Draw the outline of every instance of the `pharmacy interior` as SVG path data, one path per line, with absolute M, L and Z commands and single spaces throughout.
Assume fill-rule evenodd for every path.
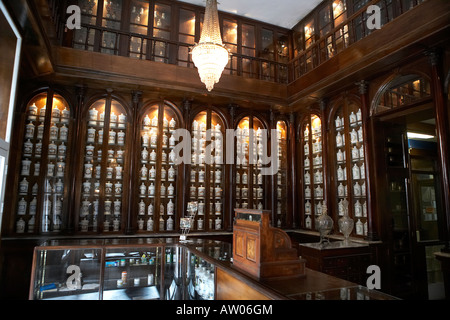
M 4 0 L 0 20 L 1 29 L 10 30 L 0 40 L 6 49 L 0 75 L 10 90 L 2 101 L 1 138 L 2 202 L 0 256 L 0 297 L 12 299 L 354 299 L 407 299 L 440 300 L 449 298 L 450 162 L 449 90 L 450 86 L 449 5 L 447 1 L 395 0 L 324 0 L 288 28 L 219 9 L 217 24 L 229 56 L 219 81 L 210 92 L 202 83 L 191 50 L 201 39 L 201 30 L 206 24 L 205 6 L 174 0 L 110 0 L 20 1 Z M 368 290 L 369 265 L 381 269 L 380 290 Z M 81 27 L 69 29 L 67 8 L 72 5 L 80 7 Z M 380 8 L 381 28 L 369 29 L 370 5 Z M 83 273 L 81 281 L 67 282 L 69 274 Z M 250 267 L 239 268 L 237 264 L 257 263 L 257 273 Z M 11 77 L 13 65 L 17 67 L 16 82 Z M 244 251 L 247 260 L 238 259 Z M 240 239 L 237 230 L 247 235 Z

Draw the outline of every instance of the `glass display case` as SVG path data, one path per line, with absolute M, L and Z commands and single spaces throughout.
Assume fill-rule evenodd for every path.
M 364 139 L 361 110 L 356 104 L 350 102 L 339 107 L 334 115 L 333 132 L 330 143 L 334 146 L 333 155 L 334 161 L 335 201 L 335 208 L 338 208 L 338 220 L 348 210 L 349 217 L 353 219 L 355 223 L 355 227 L 352 233 L 358 236 L 367 236 L 367 202 L 365 170 Z M 348 206 L 346 206 L 344 199 L 348 201 Z
M 60 241 L 51 241 L 41 246 L 35 248 L 31 283 L 29 296 L 30 300 L 215 300 L 215 275 L 216 267 L 210 260 L 206 260 L 195 251 L 203 252 L 209 257 L 223 261 L 228 260 L 229 254 L 228 249 L 218 242 L 212 241 L 202 242 L 198 245 L 194 242 L 194 250 L 177 244 L 171 239 L 147 239 L 135 241 L 125 240 L 84 240 L 80 242 Z
M 191 126 L 191 134 L 192 138 L 191 149 L 191 157 L 189 191 L 189 201 L 196 201 L 198 204 L 198 210 L 195 223 L 191 228 L 194 230 L 222 230 L 225 210 L 225 156 L 224 152 L 225 148 L 224 140 L 225 134 L 225 125 L 223 120 L 215 111 L 207 110 L 199 113 L 195 116 Z
M 174 131 L 179 127 L 180 121 L 179 117 L 171 106 L 165 103 L 161 103 L 152 105 L 146 108 L 140 120 L 140 164 L 138 168 L 139 183 L 136 184 L 137 190 L 139 196 L 137 217 L 138 221 L 138 232 L 174 231 L 178 215 L 176 211 L 177 205 L 177 182 L 179 168 L 176 164 L 176 155 L 174 150 L 176 142 L 174 135 Z
M 37 95 L 28 102 L 26 112 L 24 116 L 25 124 L 24 140 L 19 175 L 19 189 L 17 193 L 17 204 L 15 218 L 15 233 L 37 233 L 60 232 L 63 228 L 63 224 L 66 218 L 62 214 L 68 210 L 68 201 L 66 195 L 67 179 L 70 165 L 69 160 L 69 137 L 72 124 L 69 105 L 62 96 L 48 91 Z
M 301 144 L 302 156 L 300 157 L 302 178 L 303 192 L 302 196 L 304 209 L 304 225 L 306 229 L 316 229 L 315 221 L 322 213 L 322 207 L 324 204 L 324 181 L 323 160 L 322 122 L 319 116 L 312 114 L 305 118 L 301 127 Z
M 85 122 L 85 134 L 84 148 L 85 152 L 83 161 L 80 206 L 78 226 L 78 230 L 82 232 L 118 232 L 124 229 L 125 218 L 124 211 L 127 206 L 127 191 L 124 182 L 128 180 L 127 152 L 128 130 L 128 115 L 123 105 L 109 96 L 93 103 L 88 110 Z
M 236 158 L 235 165 L 236 199 L 235 208 L 252 209 L 257 209 L 262 210 L 266 205 L 264 197 L 264 190 L 265 176 L 262 175 L 261 170 L 263 166 L 262 155 L 264 149 L 263 144 L 262 129 L 264 129 L 263 123 L 257 117 L 244 117 L 239 123 L 236 130 Z

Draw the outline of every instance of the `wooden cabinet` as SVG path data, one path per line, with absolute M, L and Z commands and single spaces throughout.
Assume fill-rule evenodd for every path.
M 225 156 L 225 121 L 218 113 L 209 109 L 196 114 L 192 122 L 191 129 L 191 163 L 189 167 L 189 201 L 198 201 L 198 210 L 196 220 L 192 229 L 195 230 L 204 230 L 208 231 L 224 229 L 224 216 L 226 208 L 226 190 L 225 181 L 226 175 Z
M 11 220 L 5 224 L 16 234 L 59 233 L 65 229 L 66 219 L 63 213 L 69 210 L 70 175 L 72 165 L 70 156 L 71 150 L 70 140 L 73 123 L 71 115 L 71 109 L 65 98 L 49 89 L 35 95 L 27 104 L 25 112 L 20 116 L 20 132 L 22 133 L 21 156 L 16 169 L 17 188 L 8 197 L 12 215 Z
M 325 197 L 323 161 L 324 163 L 323 152 L 323 143 L 322 122 L 321 117 L 315 114 L 311 114 L 306 116 L 301 123 L 299 132 L 301 136 L 299 148 L 302 156 L 297 160 L 300 162 L 301 188 L 301 193 L 302 205 L 304 214 L 301 225 L 305 228 L 315 230 L 315 220 L 322 212 Z
M 367 276 L 366 272 L 367 268 L 371 263 L 371 256 L 368 245 L 353 242 L 349 245 L 345 245 L 343 242 L 337 241 L 339 242 L 332 242 L 327 246 L 322 246 L 318 243 L 304 243 L 299 245 L 301 257 L 306 260 L 306 267 L 343 279 L 363 285 L 365 285 Z
M 126 212 L 128 201 L 128 189 L 126 183 L 129 179 L 129 144 L 131 133 L 128 123 L 131 117 L 126 107 L 109 93 L 106 97 L 96 100 L 88 108 L 83 119 L 83 131 L 81 145 L 83 146 L 81 174 L 81 185 L 76 186 L 80 189 L 78 221 L 76 229 L 80 232 L 119 232 L 124 230 Z
M 138 195 L 137 214 L 138 232 L 153 232 L 172 231 L 176 230 L 177 221 L 180 216 L 177 198 L 183 193 L 180 189 L 180 167 L 178 156 L 175 152 L 175 148 L 178 138 L 175 133 L 182 123 L 181 119 L 174 106 L 164 102 L 150 105 L 144 108 L 139 121 L 140 126 L 139 139 L 139 163 L 137 167 L 138 172 L 137 176 L 140 183 L 136 183 L 135 191 Z
M 364 146 L 364 137 L 361 112 L 361 108 L 358 103 L 349 98 L 340 101 L 332 114 L 333 120 L 329 145 L 332 175 L 332 190 L 334 202 L 332 204 L 332 208 L 337 208 L 337 213 L 334 217 L 336 227 L 338 219 L 343 216 L 346 209 L 344 200 L 348 200 L 348 208 L 349 216 L 354 220 L 355 224 L 352 234 L 358 236 L 362 237 L 367 235 L 367 191 Z

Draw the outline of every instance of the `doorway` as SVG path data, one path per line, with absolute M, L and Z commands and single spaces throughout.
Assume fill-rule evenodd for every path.
M 444 246 L 440 238 L 443 214 L 440 187 L 441 183 L 440 179 L 434 110 L 433 105 L 430 101 L 382 114 L 376 118 L 376 132 L 382 132 L 377 140 L 379 148 L 383 147 L 385 152 L 378 156 L 377 163 L 380 174 L 377 178 L 377 188 L 378 198 L 383 200 L 380 204 L 379 214 L 382 220 L 380 234 L 382 239 L 386 244 L 386 257 L 385 266 L 388 276 L 388 286 L 391 294 L 406 299 L 445 299 L 443 279 L 440 265 L 433 253 L 438 251 Z

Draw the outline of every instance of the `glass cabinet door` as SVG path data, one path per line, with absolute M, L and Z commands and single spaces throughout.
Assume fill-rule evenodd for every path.
M 153 30 L 153 37 L 157 38 L 161 38 L 167 40 L 171 40 L 171 6 L 167 5 L 156 3 L 154 7 Z M 154 41 L 153 45 L 153 49 L 154 61 L 167 63 L 169 56 L 169 48 L 168 43 L 161 41 Z
M 278 156 L 278 171 L 276 175 L 276 200 L 276 223 L 277 227 L 282 227 L 286 225 L 286 216 L 288 208 L 287 200 L 287 186 L 288 188 L 287 179 L 288 160 L 287 155 L 288 150 L 287 135 L 288 135 L 287 126 L 285 121 L 277 121 Z
M 262 130 L 264 127 L 261 121 L 255 117 L 244 117 L 239 123 L 236 130 L 236 159 L 235 163 L 236 169 L 236 196 L 235 208 L 263 209 L 266 205 L 264 198 L 264 177 L 261 172 L 263 166 L 263 162 L 260 155 L 263 149 L 262 140 Z
M 174 150 L 176 142 L 173 133 L 178 127 L 180 122 L 174 110 L 167 105 L 157 104 L 147 108 L 140 122 L 141 150 L 139 173 L 140 181 L 137 185 L 139 197 L 138 210 L 138 232 L 174 231 L 177 214 L 176 210 L 178 166 L 175 165 L 176 157 Z
M 186 44 L 192 46 L 195 44 L 196 26 L 196 14 L 194 11 L 183 9 L 179 9 L 179 26 L 178 39 L 180 43 Z M 189 52 L 189 46 L 179 46 L 178 51 L 178 65 L 187 67 L 192 65 L 192 58 Z
M 361 109 L 356 105 L 352 103 L 340 106 L 334 116 L 334 137 L 333 142 L 335 146 L 334 151 L 335 166 L 334 170 L 335 178 L 335 191 L 339 218 L 347 209 L 349 215 L 355 222 L 355 227 L 352 233 L 361 236 L 367 235 L 367 212 L 366 189 L 364 152 L 364 138 L 362 124 Z M 349 201 L 347 206 L 345 200 Z
M 81 29 L 75 29 L 74 36 L 73 45 L 75 49 L 79 49 L 93 51 L 94 49 L 95 33 L 95 29 L 89 29 L 88 27 L 82 26 Z M 81 23 L 87 25 L 96 25 L 98 5 L 98 0 L 79 0 L 78 4 L 81 10 Z
M 62 231 L 65 218 L 62 214 L 68 210 L 68 197 L 65 197 L 65 187 L 69 170 L 68 157 L 69 153 L 68 144 L 71 127 L 70 111 L 67 102 L 59 95 L 45 92 L 34 97 L 28 104 L 25 117 L 25 131 L 21 165 L 19 176 L 19 185 L 16 214 L 16 233 L 37 233 L 58 232 Z
M 304 226 L 308 229 L 315 229 L 315 220 L 322 212 L 322 208 L 324 204 L 324 174 L 323 170 L 322 143 L 322 125 L 321 118 L 316 115 L 312 115 L 305 118 L 302 127 L 302 143 L 303 157 L 301 157 L 303 171 L 302 169 L 301 173 L 303 176 L 303 201 L 305 216 Z
M 104 0 L 103 4 L 102 27 L 104 27 L 113 30 L 121 30 L 122 0 Z M 107 31 L 102 32 L 101 53 L 114 54 L 118 54 L 119 48 L 119 33 Z
M 127 181 L 128 173 L 126 169 L 127 149 L 127 113 L 123 106 L 117 101 L 110 98 L 106 98 L 97 101 L 89 107 L 86 123 L 85 154 L 83 166 L 83 181 L 81 191 L 81 204 L 79 220 L 79 231 L 84 232 L 118 232 L 124 229 L 125 217 L 122 212 L 126 207 L 125 201 L 124 181 Z
M 105 250 L 105 258 L 103 288 L 102 300 L 159 300 L 161 297 L 161 282 L 163 278 L 162 271 L 162 267 L 164 263 L 162 260 L 162 247 L 141 247 L 139 248 L 110 248 Z
M 149 5 L 148 1 L 140 0 L 131 0 L 130 19 L 130 32 L 138 35 L 147 36 L 148 32 L 149 14 Z M 147 39 L 144 39 L 144 37 L 135 36 L 131 36 L 130 41 L 129 56 L 135 58 L 142 59 L 146 57 L 147 49 Z
M 102 249 L 98 248 L 68 249 L 54 249 L 48 250 L 43 248 L 35 251 L 34 272 L 32 276 L 32 289 L 30 293 L 30 299 L 35 300 L 98 300 L 101 298 L 100 285 L 101 273 Z
M 225 157 L 224 152 L 224 138 L 225 126 L 221 117 L 215 112 L 209 110 L 198 113 L 193 120 L 191 128 L 192 141 L 191 145 L 192 151 L 192 156 L 190 170 L 189 201 L 198 201 L 198 209 L 196 221 L 192 227 L 196 230 L 223 230 L 222 224 L 225 210 L 225 198 L 224 193 L 225 187 L 224 183 L 225 169 L 224 161 Z

